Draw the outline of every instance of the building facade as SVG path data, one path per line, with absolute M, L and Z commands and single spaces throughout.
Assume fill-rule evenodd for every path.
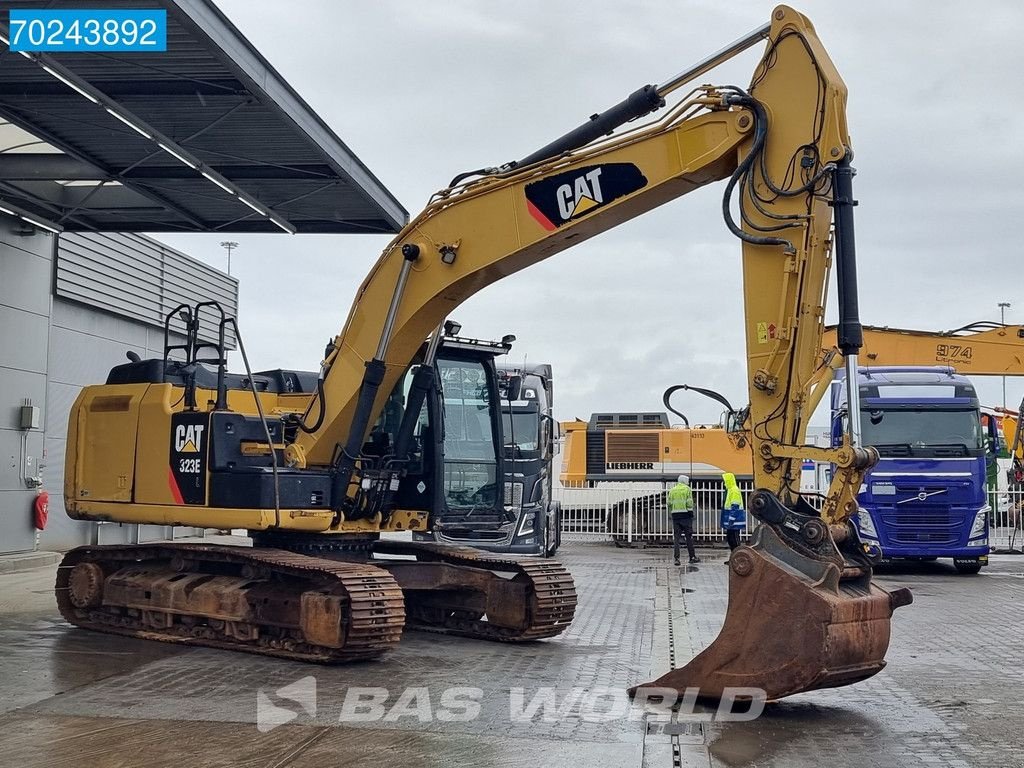
M 112 366 L 125 362 L 129 350 L 145 359 L 164 355 L 164 317 L 180 304 L 218 300 L 230 316 L 237 312 L 238 281 L 151 238 L 137 234 L 67 233 L 56 236 L 36 229 L 15 218 L 0 214 L 0 485 L 0 554 L 44 549 L 61 550 L 88 543 L 130 543 L 171 537 L 175 532 L 166 527 L 91 523 L 71 520 L 65 515 L 62 495 L 65 441 L 69 411 L 82 386 L 103 382 Z M 49 494 L 49 518 L 43 531 L 35 528 L 35 502 L 41 490 Z M 216 335 L 212 325 L 205 323 L 200 335 L 213 342 Z M 172 333 L 172 344 L 183 341 Z

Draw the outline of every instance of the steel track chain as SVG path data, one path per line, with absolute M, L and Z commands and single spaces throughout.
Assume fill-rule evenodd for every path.
M 415 556 L 420 560 L 431 562 L 444 562 L 452 565 L 484 569 L 525 576 L 531 584 L 528 591 L 530 624 L 521 629 L 496 626 L 478 618 L 462 616 L 455 613 L 443 618 L 440 625 L 415 603 L 407 602 L 407 626 L 414 629 L 452 634 L 502 642 L 524 642 L 557 636 L 567 629 L 574 617 L 577 599 L 573 577 L 563 565 L 551 560 L 542 560 L 503 558 L 481 550 L 463 546 L 426 542 L 406 542 L 383 540 L 374 544 L 374 552 Z
M 370 565 L 322 559 L 280 550 L 197 544 L 80 547 L 67 553 L 58 568 L 56 586 L 58 607 L 63 617 L 74 626 L 125 636 L 242 651 L 297 660 L 325 663 L 337 663 L 377 657 L 398 644 L 405 622 L 404 600 L 401 589 L 387 571 Z M 132 562 L 171 561 L 176 555 L 200 562 L 254 566 L 328 587 L 341 586 L 347 598 L 345 645 L 339 649 L 302 642 L 269 644 L 274 640 L 260 633 L 268 644 L 240 640 L 226 636 L 208 636 L 209 627 L 199 627 L 199 634 L 179 625 L 169 630 L 155 629 L 130 616 L 76 608 L 70 600 L 69 581 L 71 570 L 79 563 L 94 562 L 116 570 Z

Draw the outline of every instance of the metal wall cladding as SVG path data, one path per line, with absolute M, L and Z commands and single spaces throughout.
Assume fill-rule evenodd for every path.
M 64 233 L 59 239 L 55 286 L 55 295 L 162 329 L 165 316 L 179 305 L 208 301 L 219 301 L 228 316 L 237 314 L 238 296 L 238 281 L 147 236 L 133 234 Z M 205 341 L 216 341 L 218 314 L 206 309 L 201 317 L 200 337 Z M 235 347 L 234 331 L 228 328 L 226 336 L 229 349 Z M 182 330 L 181 322 L 175 318 L 171 330 Z
M 28 399 L 46 414 L 49 293 L 54 238 L 47 234 L 35 234 L 10 217 L 0 215 L 0 361 L 0 553 L 31 551 L 36 544 L 31 512 L 37 492 L 24 481 L 24 475 L 36 476 L 43 451 L 43 433 L 39 430 L 21 431 L 20 406 Z

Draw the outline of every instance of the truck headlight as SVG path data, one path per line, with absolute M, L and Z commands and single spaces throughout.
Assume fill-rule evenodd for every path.
M 977 513 L 969 535 L 969 539 L 973 539 L 982 536 L 986 534 L 988 516 L 992 510 L 991 505 L 984 505 Z
M 533 534 L 535 529 L 535 524 L 537 513 L 532 511 L 522 515 L 516 536 L 523 536 Z
M 858 527 L 862 535 L 867 538 L 878 539 L 878 535 L 870 513 L 865 508 L 858 508 Z

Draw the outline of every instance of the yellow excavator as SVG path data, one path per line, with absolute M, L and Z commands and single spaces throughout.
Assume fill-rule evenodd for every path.
M 684 474 L 706 487 L 720 482 L 723 473 L 728 472 L 743 480 L 753 479 L 753 464 L 746 408 L 738 410 L 721 394 L 709 389 L 687 385 L 673 385 L 662 394 L 666 412 L 601 412 L 592 414 L 589 421 L 562 422 L 563 443 L 560 481 L 564 487 L 591 487 L 610 482 L 651 482 L 674 483 L 679 474 Z M 686 415 L 672 405 L 672 396 L 682 390 L 689 390 L 711 398 L 724 407 L 718 425 L 691 425 Z M 682 426 L 670 427 L 669 411 L 681 421 Z
M 726 179 L 722 209 L 727 227 L 742 243 L 750 406 L 756 487 L 747 509 L 761 522 L 751 542 L 731 555 L 728 615 L 719 639 L 688 664 L 655 683 L 680 691 L 695 686 L 709 699 L 734 686 L 760 687 L 769 699 L 863 680 L 884 667 L 892 612 L 912 599 L 906 590 L 885 591 L 871 581 L 875 554 L 850 522 L 862 478 L 878 454 L 860 443 L 856 416 L 844 445 L 830 449 L 801 445 L 811 381 L 821 349 L 826 283 L 835 248 L 840 314 L 838 346 L 854 369 L 860 344 L 853 227 L 852 152 L 846 118 L 846 88 L 808 18 L 780 5 L 769 22 L 661 85 L 649 85 L 520 161 L 459 175 L 391 241 L 361 286 L 343 329 L 330 345 L 315 382 L 288 371 L 227 374 L 222 343 L 204 360 L 196 330 L 205 311 L 224 329 L 234 323 L 215 307 L 179 308 L 190 342 L 161 361 L 134 361 L 113 371 L 107 384 L 83 389 L 70 415 L 65 492 L 66 509 L 74 519 L 249 529 L 254 548 L 175 544 L 83 547 L 69 552 L 57 572 L 57 601 L 68 622 L 99 631 L 322 661 L 375 657 L 397 643 L 404 625 L 506 641 L 551 637 L 569 625 L 576 600 L 572 579 L 557 562 L 492 557 L 472 549 L 380 539 L 381 532 L 431 530 L 440 502 L 491 511 L 502 474 L 476 439 L 495 396 L 479 370 L 458 360 L 440 365 L 445 319 L 466 299 L 498 280 L 711 182 Z M 767 44 L 749 87 L 692 85 L 715 65 L 762 41 Z M 797 492 L 802 457 L 831 462 L 838 468 L 819 515 Z

